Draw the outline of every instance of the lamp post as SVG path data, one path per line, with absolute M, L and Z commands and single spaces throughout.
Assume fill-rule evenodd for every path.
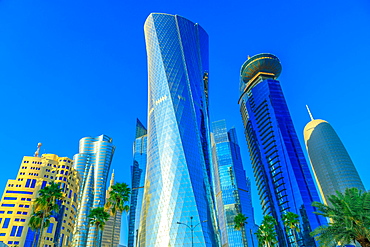
M 193 241 L 193 233 L 195 228 L 199 225 L 204 222 L 207 222 L 207 220 L 205 220 L 193 226 L 192 219 L 193 221 L 193 216 L 191 216 L 190 219 L 191 219 L 191 223 L 190 226 L 186 224 L 181 222 L 177 222 L 177 224 L 181 224 L 187 226 L 191 231 L 191 238 L 192 242 L 191 245 L 192 247 L 194 246 Z

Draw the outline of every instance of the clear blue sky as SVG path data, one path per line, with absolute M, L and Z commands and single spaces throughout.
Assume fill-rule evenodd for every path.
M 340 1 L 217 1 L 204 0 L 170 1 L 132 1 L 128 0 L 94 1 L 67 0 L 43 1 L 0 0 L 0 84 L 1 126 L 2 140 L 0 144 L 1 155 L 0 192 L 4 188 L 7 179 L 15 178 L 23 155 L 33 155 L 38 142 L 43 142 L 42 152 L 71 157 L 78 152 L 78 142 L 81 137 L 106 134 L 112 137 L 117 148 L 112 164 L 118 181 L 130 183 L 130 166 L 132 162 L 132 145 L 137 117 L 145 123 L 147 110 L 147 69 L 143 25 L 150 12 L 162 12 L 181 15 L 202 25 L 210 36 L 210 108 L 212 121 L 226 119 L 229 127 L 236 126 L 247 173 L 253 177 L 237 102 L 240 67 L 249 55 L 265 52 L 273 53 L 280 58 L 283 68 L 280 79 L 296 129 L 302 144 L 302 131 L 309 118 L 304 105 L 309 105 L 315 118 L 325 119 L 333 126 L 343 141 L 353 160 L 367 189 L 370 189 L 369 168 L 370 163 L 365 154 L 369 152 L 370 126 L 369 73 L 370 61 L 370 2 L 366 0 Z M 259 224 L 261 211 L 256 191 L 254 191 L 254 204 Z M 126 233 L 120 239 L 126 244 Z

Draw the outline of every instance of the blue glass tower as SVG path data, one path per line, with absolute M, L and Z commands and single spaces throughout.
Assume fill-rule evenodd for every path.
M 72 246 L 79 247 L 91 247 L 100 246 L 102 238 L 102 231 L 98 231 L 95 226 L 89 226 L 88 217 L 91 208 L 104 207 L 106 195 L 106 187 L 109 171 L 115 148 L 110 137 L 105 135 L 101 135 L 95 138 L 91 137 L 85 137 L 80 140 L 79 153 L 74 156 L 74 168 L 80 173 L 82 180 L 78 200 L 80 203 L 78 209 L 78 215 L 74 233 Z
M 233 128 L 228 131 L 226 127 L 226 120 L 221 120 L 212 123 L 212 146 L 213 162 L 215 174 L 215 190 L 218 220 L 221 234 L 221 240 L 222 246 L 235 247 L 257 247 L 258 243 L 255 233 L 257 229 L 254 218 L 254 211 L 252 204 L 250 182 L 246 177 L 243 166 L 235 129 Z M 248 217 L 246 225 L 240 230 L 234 229 L 234 218 L 239 212 Z
M 315 209 L 310 205 L 314 201 L 320 201 L 314 182 L 301 148 L 293 124 L 279 81 L 276 80 L 280 74 L 282 69 L 279 59 L 271 54 L 259 54 L 248 59 L 241 68 L 241 78 L 239 103 L 251 160 L 261 203 L 264 214 L 271 214 L 278 222 L 277 230 L 279 246 L 292 246 L 293 238 L 292 232 L 286 233 L 282 221 L 282 215 L 289 211 L 299 215 L 301 232 L 297 236 L 300 246 L 317 246 L 314 240 L 308 234 L 317 227 L 327 222 L 324 218 L 313 213 Z
M 132 183 L 131 185 L 132 191 L 130 199 L 130 210 L 128 216 L 128 247 L 137 247 L 139 232 L 140 218 L 142 206 L 144 189 L 147 155 L 147 130 L 139 120 L 137 120 L 136 129 L 136 137 L 134 142 L 133 151 L 133 158 L 134 156 L 133 164 L 131 167 L 131 179 Z
M 218 246 L 216 232 L 214 208 L 212 200 L 211 179 L 210 148 L 208 106 L 208 35 L 200 26 L 182 17 L 175 15 L 151 13 L 145 23 L 145 34 L 148 59 L 148 125 L 147 168 L 145 181 L 143 205 L 139 232 L 140 246 L 190 246 L 193 239 L 194 246 Z M 194 225 L 200 224 L 192 231 L 183 224 Z

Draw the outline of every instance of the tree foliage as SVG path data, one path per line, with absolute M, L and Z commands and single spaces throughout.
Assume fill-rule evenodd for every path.
M 272 247 L 276 245 L 278 241 L 277 240 L 277 235 L 275 229 L 275 225 L 277 224 L 275 218 L 270 215 L 265 215 L 263 220 L 256 233 L 258 241 L 259 241 L 259 247 Z
M 362 247 L 370 247 L 370 192 L 364 192 L 356 188 L 349 188 L 343 193 L 337 192 L 336 195 L 332 195 L 327 198 L 330 203 L 330 206 L 317 202 L 313 202 L 312 205 L 317 208 L 319 212 L 315 212 L 316 214 L 321 215 L 330 219 L 330 223 L 328 225 L 320 226 L 310 233 L 319 242 L 320 246 L 326 247 L 337 245 L 344 245 L 352 243 L 356 240 L 360 243 Z
M 234 228 L 237 230 L 242 230 L 242 229 L 245 225 L 246 223 L 247 225 L 247 221 L 248 217 L 247 217 L 243 214 L 242 213 L 238 213 L 234 218 Z
M 89 222 L 89 224 L 96 227 L 100 230 L 103 230 L 107 220 L 108 220 L 110 216 L 109 213 L 106 212 L 103 207 L 96 207 L 98 208 L 93 208 L 90 212 L 88 216 Z
M 58 200 L 62 200 L 64 197 L 64 195 L 59 187 L 59 184 L 57 184 L 53 182 L 50 183 L 50 184 L 39 190 L 39 196 L 34 202 L 34 215 L 37 215 L 41 217 L 41 223 L 40 227 L 41 231 L 40 230 L 40 235 L 37 246 L 40 246 L 42 241 L 42 235 L 44 227 L 46 220 L 48 220 L 52 213 L 53 212 L 58 212 L 59 210 Z
M 299 223 L 300 223 L 298 219 L 299 219 L 299 216 L 296 214 L 292 212 L 287 212 L 287 213 L 282 216 L 282 217 L 286 231 L 289 235 L 290 230 L 292 234 L 293 235 L 296 246 L 298 246 L 296 235 L 297 232 L 300 232 Z
M 127 184 L 125 183 L 117 183 L 112 186 L 111 185 L 111 190 L 109 192 L 109 196 L 105 205 L 105 210 L 110 211 L 112 216 L 114 216 L 113 231 L 112 230 L 111 246 L 113 247 L 114 241 L 114 235 L 115 231 L 116 221 L 117 212 L 118 212 L 122 213 L 123 211 L 128 212 L 130 207 L 126 204 L 129 202 L 131 191 Z

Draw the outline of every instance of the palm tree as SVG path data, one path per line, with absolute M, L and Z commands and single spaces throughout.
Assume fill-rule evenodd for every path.
M 287 212 L 287 213 L 282 216 L 282 217 L 286 231 L 289 235 L 289 231 L 291 231 L 293 235 L 296 246 L 298 247 L 298 243 L 296 237 L 296 232 L 298 232 L 300 231 L 299 224 L 300 223 L 298 219 L 299 217 L 298 215 L 292 212 Z
M 337 191 L 336 195 L 331 195 L 327 198 L 331 206 L 317 202 L 313 202 L 312 205 L 317 208 L 319 212 L 314 212 L 317 214 L 331 219 L 329 225 L 320 226 L 309 234 L 319 241 L 320 246 L 331 246 L 339 244 L 349 244 L 356 241 L 359 242 L 362 247 L 370 247 L 370 192 L 364 192 L 356 188 L 347 188 L 343 194 Z
M 260 247 L 272 247 L 276 245 L 277 243 L 277 238 L 276 240 L 277 235 L 275 231 L 276 220 L 271 216 L 269 215 L 265 215 L 263 220 L 256 233 L 259 244 Z
M 98 208 L 93 208 L 88 215 L 89 223 L 91 226 L 95 226 L 98 230 L 103 230 L 106 222 L 109 218 L 110 217 L 109 213 L 106 212 L 103 207 L 96 207 Z M 95 236 L 94 245 L 96 245 L 97 239 L 97 233 Z
M 38 242 L 37 246 L 39 247 L 41 245 L 42 239 L 42 235 L 46 218 L 50 216 L 53 211 L 56 212 L 59 210 L 59 205 L 57 204 L 57 200 L 61 200 L 65 197 L 64 196 L 61 189 L 60 189 L 58 184 L 51 182 L 51 183 L 42 189 L 39 190 L 39 196 L 34 202 L 34 212 L 42 214 L 42 216 L 40 236 Z
M 242 230 L 242 229 L 245 225 L 246 224 L 247 224 L 246 220 L 249 218 L 247 217 L 243 214 L 242 213 L 238 213 L 234 218 L 234 225 L 235 223 L 234 228 L 237 230 Z
M 40 232 L 41 227 L 41 223 L 43 219 L 43 215 L 41 211 L 37 211 L 39 212 L 34 212 L 32 216 L 31 216 L 29 221 L 28 224 L 31 230 L 34 231 L 34 239 L 32 243 L 32 247 L 35 245 L 36 241 L 36 236 L 38 232 Z M 45 221 L 44 228 L 46 228 L 48 227 L 50 223 L 49 218 L 45 218 Z
M 114 241 L 114 237 L 116 221 L 117 212 L 119 212 L 122 214 L 123 211 L 129 212 L 129 206 L 125 204 L 129 201 L 129 198 L 131 191 L 127 184 L 125 183 L 117 183 L 112 186 L 111 185 L 111 189 L 109 192 L 109 197 L 105 205 L 105 209 L 110 211 L 112 216 L 114 216 L 113 230 L 112 233 L 111 246 L 113 247 Z
M 247 223 L 247 221 L 248 217 L 247 217 L 243 214 L 242 213 L 238 213 L 234 218 L 234 228 L 237 230 L 242 231 L 242 236 L 243 242 L 246 241 L 245 237 L 245 232 L 243 232 L 244 227 Z

